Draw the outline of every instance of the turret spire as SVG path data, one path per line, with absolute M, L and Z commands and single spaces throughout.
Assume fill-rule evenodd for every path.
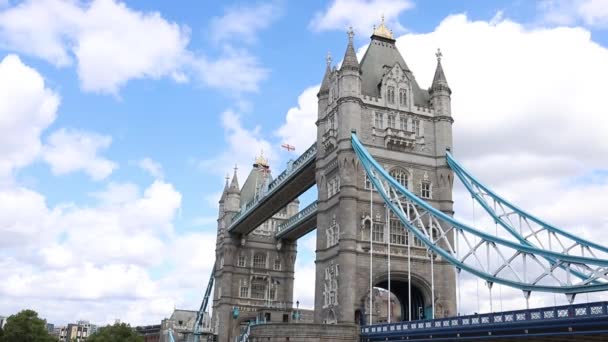
M 332 60 L 330 52 L 328 52 L 327 55 L 326 60 L 327 66 L 325 72 L 319 91 L 318 95 L 321 95 L 329 93 L 329 82 L 331 71 L 331 64 Z
M 238 193 L 240 191 L 238 179 L 237 174 L 238 168 L 236 164 L 235 164 L 233 177 L 229 188 L 229 192 L 232 193 L 236 192 Z
M 347 32 L 349 39 L 348 45 L 347 47 L 342 65 L 340 70 L 354 70 L 359 71 L 359 62 L 358 62 L 353 43 L 354 32 L 351 26 Z
M 229 182 L 230 178 L 228 174 L 226 174 L 225 181 L 225 186 L 222 193 L 221 197 L 219 201 L 219 203 L 223 203 L 225 200 L 229 187 Z
M 441 60 L 443 55 L 440 49 L 438 49 L 435 55 L 437 59 L 437 65 L 431 88 L 431 92 L 436 92 L 442 90 L 447 90 L 448 94 L 452 94 L 450 89 L 442 67 Z

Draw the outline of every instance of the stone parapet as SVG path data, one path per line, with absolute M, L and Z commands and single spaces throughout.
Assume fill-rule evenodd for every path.
M 316 342 L 345 341 L 354 342 L 359 340 L 359 326 L 354 324 L 337 324 L 333 325 L 325 324 L 299 323 L 269 323 L 252 326 L 248 341 L 256 342 L 267 341 L 274 342 L 283 342 L 287 341 L 294 342 Z

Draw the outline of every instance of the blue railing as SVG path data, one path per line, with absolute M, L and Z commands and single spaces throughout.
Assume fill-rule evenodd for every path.
M 244 206 L 240 212 L 236 213 L 228 230 L 230 230 L 244 218 L 262 200 L 268 197 L 290 178 L 290 176 L 298 172 L 311 161 L 315 159 L 317 151 L 316 143 L 311 146 L 301 155 L 294 162 L 289 164 L 287 169 L 280 174 L 269 184 L 265 194 L 262 196 L 258 196 Z
M 361 335 L 365 337 L 371 337 L 396 333 L 402 334 L 407 333 L 418 333 L 428 331 L 432 331 L 434 335 L 443 330 L 458 329 L 493 325 L 495 328 L 524 323 L 541 322 L 578 319 L 584 319 L 594 317 L 608 316 L 608 302 L 596 302 L 590 303 L 552 307 L 482 314 L 427 320 L 423 320 L 385 324 L 368 325 L 361 328 Z
M 316 200 L 309 205 L 283 223 L 277 227 L 277 235 L 280 235 L 284 231 L 288 230 L 293 227 L 298 225 L 299 223 L 308 218 L 312 215 L 316 215 L 318 204 Z

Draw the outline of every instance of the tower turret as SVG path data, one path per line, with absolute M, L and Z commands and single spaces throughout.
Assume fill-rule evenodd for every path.
M 232 180 L 226 192 L 226 196 L 224 204 L 225 212 L 228 213 L 235 213 L 240 211 L 240 193 L 239 184 L 238 180 L 237 173 L 238 168 L 235 166 Z
M 435 111 L 438 116 L 451 116 L 451 90 L 446 79 L 441 62 L 442 56 L 443 56 L 439 48 L 436 53 L 437 61 L 437 65 L 432 85 L 429 91 L 431 98 L 431 103 Z
M 361 87 L 361 79 L 360 66 L 355 51 L 353 43 L 354 32 L 351 27 L 347 33 L 348 35 L 348 43 L 340 70 L 339 71 L 339 97 L 346 97 L 359 96 Z

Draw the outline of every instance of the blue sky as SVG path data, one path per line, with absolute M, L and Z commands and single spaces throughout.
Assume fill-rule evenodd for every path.
M 238 164 L 242 182 L 256 154 L 263 148 L 276 175 L 289 159 L 306 149 L 314 139 L 315 93 L 324 71 L 327 51 L 338 64 L 346 46 L 346 28 L 352 24 L 361 54 L 374 25 L 384 13 L 388 26 L 394 29 L 402 54 L 422 86 L 428 86 L 434 67 L 434 49 L 443 48 L 446 74 L 454 93 L 455 141 L 464 162 L 513 198 L 554 220 L 591 235 L 608 224 L 604 216 L 587 208 L 576 214 L 577 203 L 549 201 L 558 196 L 591 196 L 595 204 L 605 199 L 608 142 L 603 133 L 608 130 L 600 88 L 608 74 L 608 4 L 599 0 L 509 1 L 453 1 L 365 0 L 239 2 L 167 1 L 0 1 L 0 146 L 0 212 L 0 235 L 7 237 L 0 245 L 0 276 L 10 280 L 0 285 L 0 316 L 28 307 L 35 308 L 51 321 L 61 323 L 83 318 L 102 323 L 118 318 L 137 324 L 157 322 L 175 307 L 196 308 L 212 262 L 217 198 L 234 164 Z M 300 243 L 297 280 L 313 273 L 314 233 Z M 304 305 L 312 305 L 311 282 L 297 281 L 296 294 Z M 456 188 L 457 213 L 468 219 L 472 208 L 459 204 L 460 188 Z M 298 149 L 290 156 L 278 146 L 287 141 Z M 555 215 L 561 207 L 572 209 L 573 215 Z M 77 281 L 69 281 L 73 275 L 86 275 Z M 82 307 L 96 302 L 93 312 Z M 99 280 L 114 279 L 110 285 Z

